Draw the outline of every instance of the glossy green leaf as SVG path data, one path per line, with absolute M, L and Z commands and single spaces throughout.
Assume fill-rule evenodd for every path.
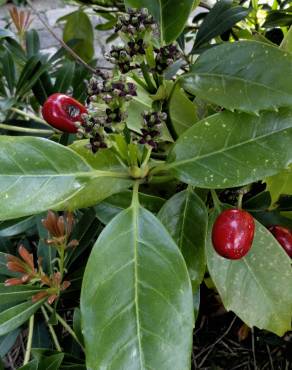
M 243 19 L 249 14 L 250 10 L 238 5 L 235 5 L 232 0 L 219 0 L 213 7 L 205 18 L 197 33 L 194 48 L 197 48 L 206 43 L 216 36 L 220 35 L 229 29 L 238 22 Z
M 31 57 L 35 55 L 39 52 L 40 48 L 40 41 L 38 33 L 35 29 L 30 30 L 26 31 L 25 36 L 26 48 L 26 52 L 28 57 Z
M 197 123 L 183 134 L 177 141 L 167 161 L 167 168 L 181 181 L 203 188 L 220 188 L 233 187 L 247 184 L 275 174 L 288 165 L 292 160 L 292 110 L 284 108 L 277 112 L 265 112 L 259 117 L 243 113 L 234 113 L 225 111 L 206 118 Z
M 56 79 L 54 87 L 54 92 L 61 92 L 66 93 L 71 85 L 74 76 L 75 66 L 75 62 L 68 60 L 66 60 L 62 66 L 58 71 L 56 75 Z
M 93 58 L 94 54 L 94 44 L 93 46 L 94 38 L 93 27 L 89 18 L 87 14 L 80 9 L 63 17 L 58 20 L 66 21 L 63 33 L 63 39 L 66 43 L 71 40 L 76 40 L 77 42 L 73 49 L 82 59 L 88 62 Z
M 171 99 L 169 103 L 169 113 L 173 127 L 177 135 L 179 136 L 185 131 L 198 121 L 197 113 L 196 111 L 196 107 L 187 97 L 183 90 L 178 86 L 177 86 L 174 91 L 172 95 Z
M 0 222 L 0 237 L 11 237 L 25 232 L 30 229 L 34 227 L 36 223 L 35 220 L 34 216 L 29 216 L 31 217 L 26 217 L 19 219 Z
M 30 318 L 30 316 L 34 314 L 40 307 L 44 303 L 44 299 L 35 303 L 30 302 L 32 301 L 25 302 L 10 308 L 0 313 L 0 335 L 3 335 L 17 328 Z
M 185 259 L 194 292 L 197 290 L 201 283 L 204 276 L 206 266 L 205 257 L 205 244 L 207 229 L 208 215 L 207 210 L 205 205 L 196 193 L 190 188 L 176 194 L 166 202 L 157 216 L 167 229 L 179 247 Z
M 255 326 L 259 328 L 268 330 L 282 336 L 286 331 L 291 329 L 292 303 L 292 272 L 290 259 L 276 240 L 268 230 L 256 221 L 256 231 L 252 248 L 246 256 L 239 260 L 228 260 L 218 255 L 213 248 L 211 240 L 211 230 L 215 217 L 214 213 L 210 221 L 210 229 L 207 246 L 207 258 L 208 270 L 224 304 L 225 308 L 234 312 L 250 327 Z
M 20 331 L 19 329 L 15 329 L 15 330 L 5 335 L 0 337 L 0 357 L 2 358 L 8 353 L 15 343 Z
M 0 59 L 0 64 L 1 62 L 3 70 L 2 72 L 6 80 L 8 88 L 11 94 L 13 94 L 14 89 L 15 85 L 16 73 L 16 69 L 12 54 L 10 51 L 6 50 L 2 55 Z
M 17 303 L 22 302 L 30 298 L 37 293 L 41 291 L 43 291 L 44 290 L 38 287 L 28 285 L 10 286 L 5 286 L 4 284 L 0 283 L 0 288 L 1 304 L 6 304 Z
M 138 8 L 148 8 L 149 11 L 154 17 L 159 24 L 160 28 L 161 39 L 167 44 L 168 44 L 175 40 L 180 35 L 183 30 L 193 6 L 194 0 L 188 0 L 180 1 L 179 3 L 175 0 L 125 0 L 125 4 L 127 7 Z
M 274 176 L 270 177 L 268 177 L 265 181 L 267 185 L 267 189 L 270 193 L 272 198 L 272 203 L 276 203 L 279 198 L 281 194 L 288 195 L 292 195 L 292 166 L 288 167 L 290 168 L 284 170 L 280 172 Z
M 96 206 L 95 207 L 96 214 L 99 219 L 105 224 L 109 223 L 118 213 L 130 206 L 132 198 L 132 191 L 126 191 L 121 193 L 115 194 L 108 198 L 103 201 Z M 165 199 L 155 196 L 142 193 L 139 193 L 139 200 L 142 206 L 147 209 L 153 213 L 157 213 L 165 202 Z
M 25 365 L 19 368 L 19 370 L 38 370 L 38 362 L 37 360 L 33 360 L 31 361 Z
M 269 110 L 292 105 L 292 85 L 287 77 L 291 75 L 292 71 L 292 54 L 284 51 L 274 46 L 263 43 L 252 41 L 240 41 L 233 43 L 227 43 L 214 47 L 203 53 L 192 67 L 190 72 L 182 77 L 182 85 L 189 92 L 201 98 L 224 107 L 231 110 L 239 110 L 247 112 L 256 112 L 267 109 Z M 271 64 L 277 67 L 271 69 Z
M 96 156 L 96 167 L 100 162 L 100 170 L 94 169 L 76 153 L 70 149 L 48 140 L 30 137 L 15 137 L 1 136 L 0 141 L 0 191 L 1 199 L 0 220 L 15 218 L 42 212 L 48 209 L 74 209 L 93 205 L 114 193 L 125 189 L 131 184 L 126 169 L 113 162 L 113 158 L 102 158 L 99 163 L 99 155 Z
M 183 258 L 177 246 L 157 218 L 134 202 L 130 208 L 123 211 L 110 222 L 99 237 L 89 258 L 84 277 L 81 295 L 81 308 L 83 331 L 85 343 L 87 368 L 93 369 L 110 368 L 114 370 L 127 369 L 152 369 L 167 370 L 171 369 L 184 370 L 190 368 L 193 320 L 193 309 L 191 285 Z
M 281 43 L 280 47 L 284 50 L 292 53 L 292 27 L 290 27 L 288 31 L 284 37 Z M 292 20 L 292 15 L 291 17 L 291 22 Z

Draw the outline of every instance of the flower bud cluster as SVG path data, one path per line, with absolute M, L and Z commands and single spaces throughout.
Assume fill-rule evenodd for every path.
M 144 112 L 142 116 L 143 116 L 143 126 L 141 130 L 141 135 L 138 140 L 138 143 L 143 144 L 145 144 L 151 146 L 152 148 L 156 150 L 158 145 L 159 139 L 161 135 L 161 130 L 167 118 L 167 114 L 164 112 Z
M 136 87 L 132 82 L 127 82 L 122 78 L 111 78 L 108 76 L 92 77 L 88 84 L 88 93 L 89 113 L 84 115 L 83 116 L 83 124 L 79 126 L 77 134 L 80 138 L 84 137 L 89 139 L 89 148 L 95 153 L 101 148 L 106 148 L 109 144 L 107 138 L 107 134 L 118 133 L 123 131 L 125 127 L 125 121 L 127 117 L 126 110 L 128 103 L 133 97 L 137 95 Z
M 152 31 L 156 28 L 156 24 L 153 18 L 149 13 L 147 8 L 137 9 L 128 8 L 127 13 L 120 16 L 118 20 L 115 28 L 115 32 L 118 32 L 126 35 L 130 38 L 144 38 L 145 34 Z
M 151 39 L 152 31 L 156 29 L 156 24 L 152 16 L 148 12 L 146 8 L 140 10 L 136 9 L 128 9 L 128 13 L 119 17 L 115 30 L 126 43 L 122 46 L 113 46 L 110 52 L 105 55 L 106 59 L 117 66 L 122 73 L 126 73 L 133 69 L 139 68 L 139 63 L 143 61 L 143 58 L 146 53 L 145 49 L 147 48 L 147 40 Z
M 175 44 L 171 44 L 166 46 L 165 46 L 158 49 L 155 49 L 156 54 L 155 61 L 155 66 L 154 71 L 158 73 L 158 74 L 162 74 L 165 70 L 166 69 L 177 60 L 178 60 L 181 55 L 181 54 L 176 45 Z

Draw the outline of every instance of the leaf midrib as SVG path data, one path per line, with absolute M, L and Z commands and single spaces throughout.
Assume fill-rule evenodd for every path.
M 281 130 L 273 131 L 265 135 L 258 136 L 252 139 L 244 141 L 241 142 L 228 147 L 224 147 L 224 148 L 210 153 L 195 157 L 190 158 L 188 159 L 177 161 L 171 162 L 173 163 L 169 163 L 163 168 L 171 168 L 190 163 L 206 158 L 222 153 L 227 152 L 235 148 L 249 144 L 260 140 L 275 134 L 275 135 L 282 132 L 282 131 L 291 130 L 291 127 L 285 127 L 279 129 Z

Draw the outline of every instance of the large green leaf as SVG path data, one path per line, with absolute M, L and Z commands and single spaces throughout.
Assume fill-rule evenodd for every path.
M 1 136 L 0 141 L 0 193 L 1 199 L 0 220 L 15 218 L 42 212 L 48 209 L 74 209 L 93 205 L 113 194 L 127 188 L 131 183 L 128 177 L 127 170 L 122 167 L 117 168 L 117 163 L 110 157 L 106 163 L 102 157 L 100 171 L 90 166 L 82 157 L 70 149 L 51 141 L 39 138 L 25 137 L 15 137 Z M 96 155 L 96 167 L 98 167 L 99 155 Z M 115 170 L 111 171 L 112 165 Z
M 83 59 L 88 62 L 93 58 L 94 54 L 94 38 L 93 27 L 91 23 L 90 19 L 86 13 L 80 9 L 76 11 L 62 17 L 57 21 L 66 21 L 63 33 L 63 39 L 66 43 L 72 40 L 77 40 L 76 44 L 72 47 L 75 52 Z
M 86 353 L 87 367 L 93 370 L 102 368 L 116 370 L 124 369 L 141 370 L 152 369 L 167 370 L 171 369 L 182 370 L 189 369 L 192 343 L 193 313 L 192 292 L 186 266 L 177 246 L 157 218 L 134 202 L 131 207 L 123 211 L 110 222 L 99 237 L 90 255 L 84 276 L 81 297 L 81 311 Z
M 29 216 L 31 217 L 26 217 L 19 219 L 0 222 L 0 237 L 11 237 L 25 232 L 34 228 L 36 223 L 35 220 L 34 216 Z
M 0 335 L 3 335 L 15 329 L 21 325 L 30 318 L 30 316 L 34 314 L 40 307 L 44 303 L 44 299 L 33 304 L 31 301 L 25 302 L 10 308 L 0 313 Z
M 292 162 L 292 110 L 284 108 L 277 112 L 265 112 L 259 117 L 243 113 L 234 113 L 225 111 L 206 118 L 197 123 L 183 134 L 177 141 L 169 157 L 167 166 L 176 177 L 187 183 L 204 188 L 220 188 L 233 187 L 247 184 L 275 174 Z
M 154 17 L 160 26 L 161 39 L 167 44 L 172 42 L 180 35 L 184 28 L 185 24 L 192 9 L 194 1 L 192 0 L 185 0 L 178 3 L 176 0 L 125 0 L 125 4 L 127 7 L 138 8 L 148 8 L 150 12 Z
M 216 3 L 205 18 L 197 33 L 195 42 L 194 47 L 197 48 L 202 45 L 209 41 L 214 37 L 222 34 L 229 29 L 238 22 L 243 19 L 249 14 L 250 10 L 245 8 L 241 6 L 235 5 L 232 0 L 221 0 Z
M 216 215 L 214 213 L 210 221 L 210 229 L 207 246 L 207 259 L 208 269 L 226 309 L 234 312 L 250 327 L 254 326 L 271 331 L 281 336 L 291 328 L 292 304 L 292 272 L 290 259 L 276 240 L 268 230 L 256 221 L 256 231 L 252 248 L 246 256 L 239 260 L 234 261 L 223 258 L 216 253 L 211 243 L 211 229 Z
M 275 203 L 279 198 L 281 194 L 288 195 L 292 195 L 292 166 L 289 167 L 289 168 L 282 171 L 275 175 L 276 176 L 269 177 L 265 180 L 267 184 L 267 190 L 271 193 L 272 203 Z
M 208 215 L 207 210 L 205 205 L 196 193 L 190 188 L 178 193 L 168 200 L 159 212 L 158 217 L 167 229 L 181 250 L 187 265 L 194 293 L 197 290 L 201 283 L 204 276 L 206 264 L 205 261 L 205 244 L 207 229 Z
M 15 330 L 11 332 L 6 335 L 0 337 L 0 357 L 3 358 L 10 350 L 13 346 L 20 332 L 20 329 L 15 329 Z M 0 368 L 1 370 L 1 366 Z
M 179 136 L 196 122 L 198 121 L 196 105 L 190 101 L 187 97 L 183 90 L 177 85 L 171 97 L 169 104 L 169 112 L 172 124 L 175 131 L 178 136 Z
M 191 72 L 182 77 L 183 87 L 189 92 L 198 96 L 203 99 L 219 105 L 231 110 L 240 110 L 248 112 L 256 112 L 266 109 L 271 110 L 280 107 L 292 105 L 292 85 L 287 77 L 292 75 L 292 54 L 270 45 L 254 41 L 239 41 L 241 42 L 229 43 L 214 47 L 203 53 L 192 67 Z

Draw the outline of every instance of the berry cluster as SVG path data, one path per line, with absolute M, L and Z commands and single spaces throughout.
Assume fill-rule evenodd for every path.
M 156 54 L 155 61 L 155 66 L 154 71 L 158 73 L 158 74 L 162 74 L 166 68 L 170 66 L 172 64 L 177 60 L 178 60 L 181 55 L 176 45 L 175 44 L 171 44 L 164 47 L 158 48 L 160 49 L 155 49 Z
M 108 75 L 103 74 L 90 80 L 88 84 L 88 93 L 89 113 L 84 115 L 83 116 L 83 124 L 79 126 L 77 134 L 80 138 L 84 137 L 89 139 L 89 147 L 95 154 L 100 148 L 104 148 L 108 147 L 107 136 L 109 134 L 122 132 L 125 127 L 125 121 L 127 116 L 126 112 L 127 104 L 133 97 L 137 95 L 136 87 L 132 82 L 127 82 L 121 78 L 112 78 Z
M 152 16 L 148 13 L 148 9 L 144 8 L 139 10 L 130 8 L 128 8 L 127 13 L 120 16 L 118 20 L 115 28 L 115 32 L 119 32 L 128 35 L 128 37 L 137 39 L 137 38 L 143 38 L 146 32 L 151 32 L 156 28 L 156 24 Z
M 138 140 L 138 143 L 142 144 L 146 144 L 150 146 L 154 149 L 156 150 L 158 144 L 159 138 L 161 135 L 161 130 L 167 118 L 167 114 L 164 112 L 144 112 L 143 117 L 143 127 L 141 130 L 141 135 Z

